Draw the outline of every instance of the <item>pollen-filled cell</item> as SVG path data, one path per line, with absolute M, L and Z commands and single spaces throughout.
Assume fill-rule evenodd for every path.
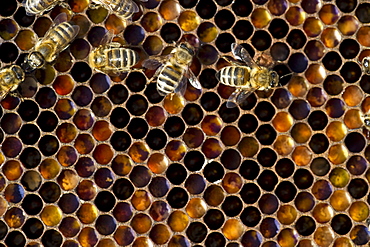
M 359 23 L 356 17 L 355 17 L 351 15 L 343 15 L 337 23 L 338 28 L 341 33 L 346 36 L 350 36 L 356 33 L 357 30 L 357 41 L 361 44 L 365 46 L 369 46 L 364 44 L 365 43 L 369 44 L 368 43 L 370 42 L 366 41 L 365 34 L 368 30 L 368 27 L 363 26 L 359 28 Z
M 181 7 L 179 3 L 179 2 L 172 0 L 168 0 L 162 2 L 159 8 L 159 12 L 165 20 L 173 20 L 179 16 L 181 12 Z
M 306 17 L 306 13 L 300 7 L 296 6 L 291 6 L 287 11 L 285 14 L 285 17 L 289 23 L 293 26 L 297 26 L 301 24 L 305 21 Z

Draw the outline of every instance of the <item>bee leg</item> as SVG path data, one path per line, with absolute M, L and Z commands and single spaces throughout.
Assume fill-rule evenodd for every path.
M 71 9 L 70 6 L 71 5 L 69 5 L 65 2 L 61 1 L 57 4 L 63 8 L 65 8 L 69 10 Z
M 101 7 L 101 5 L 95 2 L 91 2 L 89 6 L 90 9 L 99 9 L 97 8 Z

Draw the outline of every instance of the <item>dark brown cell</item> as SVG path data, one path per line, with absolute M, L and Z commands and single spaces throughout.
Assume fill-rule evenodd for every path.
M 259 208 L 263 214 L 273 214 L 277 210 L 279 206 L 279 202 L 275 195 L 267 193 L 265 193 L 259 200 L 258 202 Z
M 40 220 L 36 218 L 29 218 L 25 223 L 22 228 L 23 234 L 24 232 L 28 239 L 36 239 L 40 237 L 43 234 L 44 230 L 44 226 Z
M 364 148 L 366 144 L 366 143 L 365 139 L 363 135 L 357 132 L 352 132 L 347 135 L 345 139 L 345 143 L 349 151 L 356 153 L 361 152 Z
M 295 225 L 295 228 L 300 235 L 304 236 L 308 236 L 310 235 L 314 232 L 316 228 L 316 224 L 314 219 L 313 219 L 309 216 L 301 216 L 297 221 Z
M 93 95 L 92 91 L 91 91 L 90 87 L 84 86 L 78 86 L 73 90 L 72 97 L 73 101 L 79 106 L 87 106 L 92 101 Z
M 348 62 L 344 63 L 340 71 L 340 73 L 342 77 L 346 82 L 351 83 L 357 82 L 362 74 L 362 71 L 359 64 L 355 62 Z
M 95 183 L 89 180 L 82 180 L 78 185 L 75 190 L 80 199 L 87 201 L 91 200 L 95 197 L 97 193 L 97 189 Z
M 66 72 L 72 67 L 73 63 L 74 62 L 72 57 L 69 51 L 65 50 L 58 54 L 58 56 L 55 61 L 54 66 L 55 69 L 60 72 Z
M 248 231 L 244 233 L 241 239 L 241 242 L 243 246 L 260 246 L 262 242 L 262 237 L 260 233 L 258 231 L 254 230 L 248 230 Z
M 116 202 L 116 199 L 114 195 L 109 191 L 100 191 L 96 196 L 94 202 L 97 208 L 101 211 L 105 212 L 109 212 L 114 206 Z M 128 187 L 124 187 L 123 190 L 124 190 Z M 128 192 L 130 191 L 125 191 Z M 128 189 L 130 189 L 129 187 Z
M 7 63 L 14 62 L 17 58 L 19 54 L 19 52 L 17 47 L 14 43 L 4 42 L 0 45 L 0 58 L 2 62 Z
M 29 194 L 25 196 L 22 202 L 21 206 L 25 212 L 29 215 L 35 215 L 39 213 L 42 209 L 43 207 L 43 203 L 40 197 L 41 196 L 39 196 L 35 194 Z
M 301 120 L 307 117 L 310 111 L 310 107 L 308 103 L 307 102 L 303 100 L 297 99 L 298 100 L 294 100 L 290 106 L 289 109 L 290 114 L 297 120 Z
M 188 227 L 186 231 L 186 234 L 190 240 L 196 243 L 200 243 L 201 242 L 206 238 L 207 234 L 208 233 L 207 228 L 203 223 L 199 222 L 192 222 Z
M 350 233 L 351 240 L 352 240 L 355 245 L 363 245 L 367 243 L 370 239 L 369 240 L 369 235 L 367 227 L 363 225 L 357 225 L 355 226 L 354 226 Z
M 254 48 L 260 51 L 262 51 L 267 49 L 271 46 L 272 40 L 272 39 L 269 33 L 263 30 L 259 30 L 255 32 L 251 39 L 252 44 Z
M 73 78 L 76 82 L 85 82 L 89 80 L 92 74 L 92 70 L 89 65 L 85 62 L 75 62 L 70 72 Z
M 215 24 L 222 30 L 226 30 L 230 28 L 231 28 L 235 21 L 235 17 L 234 16 L 229 10 L 225 9 L 222 10 L 217 12 L 217 13 L 215 16 Z
M 324 82 L 324 88 L 326 92 L 330 95 L 336 95 L 340 94 L 343 90 L 343 80 L 340 76 L 332 74 L 334 75 L 328 75 Z M 364 80 L 361 80 L 360 85 L 361 83 Z
M 1 119 L 1 127 L 3 131 L 7 134 L 13 134 L 17 132 L 20 128 L 22 124 L 22 121 L 19 115 L 14 113 L 6 113 Z
M 129 112 L 134 115 L 137 116 L 143 115 L 147 110 L 148 106 L 148 102 L 147 101 L 143 96 L 138 94 L 133 94 L 128 100 L 126 104 L 126 106 Z
M 48 229 L 50 230 L 45 231 L 41 239 L 41 241 L 44 247 L 48 247 L 59 246 L 63 243 L 63 238 L 61 234 L 57 231 L 53 229 Z
M 149 190 L 154 197 L 159 197 L 157 198 L 164 196 L 169 191 L 170 185 L 169 181 L 164 177 L 160 177 L 159 176 L 152 178 L 152 179 L 149 185 Z
M 342 62 L 341 58 L 338 53 L 334 51 L 329 51 L 331 52 L 326 53 L 323 59 L 322 58 L 322 62 L 325 68 L 330 71 L 335 71 L 339 69 L 342 64 Z
M 271 238 L 277 235 L 280 229 L 280 225 L 277 219 L 271 218 L 272 217 L 268 217 L 264 219 L 263 219 L 260 225 L 260 231 L 265 238 Z
M 183 208 L 188 202 L 189 196 L 185 190 L 183 188 L 179 187 L 173 187 L 169 192 L 166 197 L 169 204 L 172 208 Z
M 61 194 L 61 190 L 59 186 L 59 185 L 54 182 L 45 182 L 41 187 L 39 191 L 40 196 L 41 196 L 45 203 L 51 203 L 56 202 L 59 198 Z
M 318 87 L 314 87 L 310 89 L 306 97 L 309 102 L 312 105 L 310 106 L 317 107 L 322 106 L 326 101 L 327 100 L 327 96 L 323 89 Z
M 235 0 L 232 6 L 232 9 L 233 11 L 237 16 L 244 17 L 248 16 L 251 12 L 253 8 L 253 7 L 252 3 L 248 0 L 249 1 L 237 0 L 236 2 Z
M 350 218 L 347 215 L 343 214 L 339 214 L 335 216 L 334 216 L 331 222 L 331 226 L 333 230 L 337 233 L 341 235 L 344 235 L 348 233 L 352 227 L 352 222 Z
M 356 179 L 352 179 L 348 185 L 348 191 L 353 198 L 356 199 L 360 199 L 365 196 L 368 192 L 368 184 L 364 179 L 360 178 L 354 178 Z
M 96 116 L 98 117 L 102 117 L 106 116 L 110 113 L 112 106 L 112 105 L 108 98 L 107 98 L 103 96 L 99 96 L 101 97 L 96 97 L 93 101 L 91 105 L 91 109 Z
M 65 193 L 67 194 L 63 194 L 61 198 L 59 199 L 58 204 L 59 208 L 65 213 L 67 214 L 72 213 L 76 211 L 80 205 L 80 202 L 78 197 L 74 194 L 70 193 Z
M 21 247 L 25 246 L 26 242 L 26 239 L 24 235 L 19 231 L 12 231 L 10 232 L 9 232 L 5 240 L 5 244 L 8 246 Z
M 131 219 L 131 218 L 133 214 L 133 209 L 131 205 L 129 203 L 125 202 L 120 202 L 114 207 L 113 211 L 113 215 L 116 220 L 120 222 L 126 222 Z
M 173 42 L 174 42 L 178 41 L 181 35 L 181 31 L 179 27 L 176 24 L 172 23 L 165 23 L 167 24 L 163 25 L 160 31 L 160 34 L 164 41 L 170 44 Z M 126 34 L 126 31 L 125 32 Z M 130 34 L 131 36 L 131 33 Z
M 76 236 L 80 230 L 80 222 L 75 218 L 71 216 L 68 216 L 62 220 L 58 228 L 59 228 L 60 231 L 65 237 L 70 238 Z
M 117 223 L 115 219 L 110 215 L 100 215 L 97 219 L 95 223 L 95 227 L 98 232 L 103 235 L 108 235 L 112 234 L 115 230 L 117 226 Z
M 115 179 L 115 177 L 113 173 L 110 169 L 106 168 L 103 167 L 103 168 L 98 169 L 94 175 L 94 180 L 97 186 L 98 186 L 101 188 L 109 188 L 113 183 Z
M 227 196 L 221 206 L 222 210 L 225 214 L 226 216 L 233 217 L 237 215 L 239 215 L 243 208 L 243 203 L 239 197 L 235 196 Z
M 135 166 L 132 170 L 129 176 L 131 181 L 135 186 L 140 188 L 146 186 L 150 181 L 152 175 L 150 171 L 147 167 L 143 166 Z
M 353 11 L 356 8 L 357 4 L 357 0 L 351 0 L 347 1 L 343 0 L 337 0 L 336 3 L 337 7 L 343 12 L 345 13 L 349 13 Z
M 329 198 L 333 191 L 333 187 L 332 186 L 328 181 L 324 180 L 317 180 L 314 184 L 312 188 L 312 194 L 319 200 L 324 200 L 328 198 Z
M 2 149 L 3 153 L 6 157 L 13 158 L 15 157 L 21 152 L 22 148 L 22 144 L 18 138 L 14 137 L 7 137 L 2 144 Z
M 185 183 L 185 187 L 189 193 L 194 195 L 201 194 L 204 190 L 206 186 L 206 184 L 205 180 L 201 175 L 197 174 L 192 174 L 186 179 Z

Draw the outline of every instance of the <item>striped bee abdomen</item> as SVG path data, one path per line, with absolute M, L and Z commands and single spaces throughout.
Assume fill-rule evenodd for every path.
M 220 82 L 226 85 L 236 87 L 250 87 L 249 79 L 250 77 L 250 70 L 248 67 L 236 66 L 228 66 L 221 69 L 218 74 Z
M 27 13 L 32 14 L 38 14 L 51 8 L 55 5 L 58 0 L 38 0 L 40 1 L 32 0 L 29 0 L 25 1 L 25 8 Z
M 165 95 L 171 93 L 173 93 L 178 86 L 182 77 L 184 73 L 184 68 L 181 67 L 176 65 L 168 64 L 163 68 L 161 72 L 158 76 L 157 83 L 157 89 L 160 94 Z
M 61 50 L 69 44 L 76 35 L 76 34 L 75 30 L 71 24 L 67 22 L 63 22 L 50 31 L 49 38 L 50 40 L 56 44 L 59 48 Z M 44 41 L 47 42 L 47 40 Z
M 124 70 L 133 66 L 138 62 L 138 56 L 136 52 L 130 49 L 122 48 L 112 48 L 107 51 L 108 65 L 114 69 L 120 69 L 120 68 Z

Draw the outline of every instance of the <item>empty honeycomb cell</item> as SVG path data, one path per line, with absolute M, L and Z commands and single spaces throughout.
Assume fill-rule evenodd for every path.
M 360 49 L 359 45 L 357 41 L 353 39 L 344 39 L 340 44 L 339 50 L 342 56 L 346 59 L 350 59 L 355 58 L 358 54 L 360 50 Z
M 269 148 L 262 148 L 259 153 L 257 157 L 258 162 L 261 166 L 266 167 L 271 167 L 275 164 L 277 157 L 276 153 L 271 149 Z
M 328 119 L 325 113 L 322 111 L 317 110 L 312 112 L 311 113 L 308 119 L 308 122 L 311 127 L 311 129 L 315 131 L 318 130 L 323 130 L 326 126 L 328 123 Z
M 271 35 L 275 38 L 279 39 L 283 38 L 288 34 L 289 28 L 289 27 L 285 20 L 276 18 L 277 19 L 272 19 L 272 21 L 271 21 L 268 29 Z
M 278 175 L 282 178 L 287 178 L 291 176 L 293 174 L 294 170 L 294 164 L 291 160 L 287 158 L 283 158 L 283 159 L 278 160 L 275 166 L 275 170 L 277 174 Z
M 73 78 L 76 82 L 84 82 L 90 79 L 91 75 L 92 75 L 92 71 L 89 65 L 85 62 L 75 62 L 70 72 Z
M 270 22 L 272 18 L 269 12 L 264 8 L 257 8 L 255 9 L 254 9 L 251 15 L 251 20 L 255 28 L 263 28 L 267 26 Z
M 254 32 L 254 28 L 252 24 L 247 20 L 238 20 L 235 24 L 232 29 L 232 31 L 236 38 L 243 40 L 245 40 L 249 38 L 253 33 Z M 200 37 L 203 42 L 204 40 Z M 201 26 L 204 24 L 202 23 L 200 26 Z M 217 29 L 214 31 L 217 32 Z M 272 25 L 271 23 L 270 27 Z
M 194 150 L 189 152 L 185 155 L 184 162 L 185 167 L 190 171 L 197 171 L 201 170 L 205 162 L 205 160 L 204 155 L 200 152 L 196 150 Z
M 276 188 L 275 191 L 276 196 L 278 197 L 280 201 L 285 203 L 289 202 L 293 200 L 297 193 L 297 188 L 289 181 L 284 181 L 280 183 L 279 183 Z
M 148 103 L 146 99 L 141 95 L 137 94 L 133 95 L 127 100 L 126 106 L 129 112 L 134 115 L 137 116 L 143 115 L 146 111 L 148 107 Z M 107 102 L 109 102 L 108 100 Z
M 209 163 L 203 168 L 203 174 L 206 179 L 210 182 L 214 182 L 219 180 L 223 178 L 225 172 L 223 166 L 219 163 L 214 161 Z
M 58 228 L 63 235 L 63 236 L 68 237 L 73 237 L 77 235 L 80 230 L 81 226 L 80 222 L 75 218 L 70 216 L 65 218 L 61 221 L 61 222 Z
M 25 223 L 22 228 L 22 230 L 28 238 L 32 239 L 36 239 L 43 235 L 44 230 L 44 227 L 42 223 L 39 219 L 35 218 L 29 218 Z
M 258 200 L 261 195 L 261 190 L 256 184 L 252 183 L 247 183 L 249 184 L 245 184 L 240 192 L 240 194 L 242 199 L 245 203 L 252 204 L 258 201 Z M 255 214 L 253 218 L 252 217 L 252 222 L 254 217 L 255 219 Z M 243 224 L 244 222 L 245 220 L 243 220 Z M 256 176 L 258 175 L 257 173 Z M 247 220 L 249 219 L 245 219 Z M 260 218 L 260 215 L 259 216 Z M 258 224 L 258 221 L 257 222 Z
M 263 30 L 257 30 L 252 37 L 251 41 L 253 46 L 254 47 L 258 50 L 262 51 L 267 49 L 271 46 L 272 40 L 272 39 L 269 33 Z
M 275 173 L 274 173 L 270 170 L 264 170 L 259 176 L 257 181 L 260 187 L 263 189 L 267 191 L 271 191 L 274 190 L 275 186 L 277 185 L 278 179 Z
M 335 232 L 341 235 L 348 233 L 352 226 L 352 222 L 350 218 L 346 215 L 344 214 L 339 214 L 334 216 L 331 222 L 331 225 L 334 231 Z
M 346 146 L 350 152 L 355 152 L 353 153 L 361 152 L 364 148 L 366 144 L 366 143 L 365 139 L 363 135 L 357 132 L 353 132 L 349 134 L 346 136 L 345 141 Z
M 297 26 L 303 24 L 303 23 L 306 19 L 306 14 L 304 11 L 304 10 L 297 6 L 291 6 L 287 11 L 285 14 L 285 17 L 288 22 L 293 26 Z
M 342 77 L 346 82 L 351 83 L 357 82 L 362 74 L 362 71 L 358 63 L 354 62 L 345 62 L 342 67 L 340 71 L 340 73 Z
M 242 17 L 246 17 L 249 16 L 253 8 L 253 7 L 252 3 L 248 0 L 248 1 L 237 0 L 233 2 L 232 7 L 233 12 L 238 16 Z
M 239 215 L 243 208 L 243 204 L 240 198 L 236 196 L 230 195 L 232 196 L 227 196 L 222 204 L 222 206 L 221 207 L 226 216 L 233 217 L 237 215 Z
M 218 36 L 216 41 L 215 43 L 218 50 L 224 53 L 230 52 L 231 50 L 231 44 L 236 42 L 235 41 L 234 37 L 230 34 L 228 33 L 223 33 Z
M 7 63 L 13 62 L 17 59 L 19 52 L 17 46 L 12 43 L 8 42 L 3 42 L 0 47 L 0 58 L 2 62 Z
M 26 239 L 23 233 L 19 231 L 15 230 L 8 233 L 7 236 L 4 241 L 7 246 L 11 246 L 18 247 L 25 246 L 26 242 Z M 7 233 L 7 230 L 6 231 Z
M 131 119 L 130 123 L 127 128 L 127 129 L 131 136 L 132 137 L 135 139 L 140 139 L 144 137 L 147 134 L 148 130 L 148 124 L 141 118 L 135 118 Z

